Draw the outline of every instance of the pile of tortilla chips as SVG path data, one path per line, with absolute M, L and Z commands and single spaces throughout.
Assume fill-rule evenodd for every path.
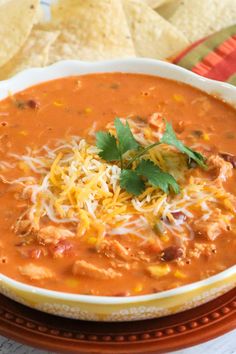
M 164 60 L 174 56 L 187 47 L 190 43 L 207 36 L 218 30 L 236 23 L 236 0 L 54 0 L 51 6 L 51 17 L 50 22 L 44 22 L 42 9 L 38 0 L 0 0 L 0 80 L 7 79 L 21 70 L 32 67 L 42 67 L 63 59 L 96 60 L 133 57 L 146 57 Z

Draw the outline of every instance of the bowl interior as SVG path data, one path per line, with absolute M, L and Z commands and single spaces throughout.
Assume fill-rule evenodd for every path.
M 150 59 L 128 59 L 121 60 L 98 62 L 63 61 L 55 64 L 49 67 L 38 69 L 31 69 L 21 72 L 9 80 L 0 82 L 0 99 L 7 97 L 10 93 L 15 93 L 37 84 L 58 78 L 95 73 L 118 72 L 131 73 L 148 74 L 182 82 L 197 88 L 209 94 L 215 95 L 230 104 L 236 107 L 236 88 L 231 85 L 203 78 L 182 68 L 168 63 Z M 104 296 L 78 295 L 48 290 L 21 283 L 0 274 L 0 282 L 8 283 L 11 286 L 28 292 L 37 293 L 54 298 L 86 302 L 98 303 L 131 303 L 139 297 L 139 301 L 143 301 L 162 298 L 184 293 L 202 286 L 211 284 L 236 274 L 236 266 L 234 266 L 210 278 L 174 289 L 155 294 L 133 296 L 126 298 L 108 297 Z

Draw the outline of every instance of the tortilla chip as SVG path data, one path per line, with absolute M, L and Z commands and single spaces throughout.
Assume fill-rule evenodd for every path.
M 44 11 L 42 6 L 38 6 L 35 17 L 34 24 L 35 25 L 39 23 L 43 23 L 44 21 L 45 16 Z
M 57 5 L 52 6 L 52 20 L 59 25 L 61 29 L 61 33 L 57 40 L 54 44 L 50 51 L 50 58 L 49 63 L 64 59 L 96 60 L 135 56 L 135 52 L 132 39 L 122 6 L 121 0 L 60 0 Z
M 77 31 L 78 27 L 76 23 L 75 25 L 72 24 L 68 25 L 58 27 L 60 33 L 57 39 L 51 47 L 49 53 L 48 61 L 48 65 L 56 62 L 62 60 L 72 59 L 76 60 L 80 59 L 80 50 L 82 49 L 79 40 L 78 42 Z M 93 60 L 95 59 L 91 59 L 89 60 Z
M 36 29 L 33 29 L 27 41 L 16 55 L 0 69 L 0 80 L 6 79 L 12 76 L 18 72 L 27 68 L 34 67 L 41 67 L 46 65 L 48 61 L 49 48 L 56 39 L 60 32 L 52 32 L 44 31 Z
M 0 5 L 0 36 L 1 40 L 0 45 L 0 66 L 2 66 L 16 54 L 25 41 L 29 35 L 33 25 L 39 4 L 39 0 L 10 0 Z
M 179 6 L 182 0 L 176 0 L 164 4 L 158 7 L 156 10 L 161 16 L 168 20 L 169 20 L 170 17 L 172 17 Z
M 167 3 L 172 2 L 177 0 L 143 0 L 145 3 L 154 9 L 155 9 L 160 6 Z
M 185 48 L 189 43 L 185 36 L 177 29 L 175 28 L 164 19 L 154 10 L 140 0 L 123 0 L 124 7 L 137 54 L 142 57 L 149 57 L 157 59 L 166 59 L 176 54 Z
M 207 36 L 226 27 L 236 24 L 236 0 L 190 0 L 182 0 L 177 9 L 173 15 L 170 19 L 170 22 L 179 29 L 183 31 L 187 38 L 192 42 Z
M 223 14 L 219 15 L 218 20 L 217 18 L 218 23 L 216 25 L 216 31 L 218 31 L 222 29 L 223 28 L 228 27 L 232 25 L 236 25 L 236 0 L 226 0 L 224 3 Z

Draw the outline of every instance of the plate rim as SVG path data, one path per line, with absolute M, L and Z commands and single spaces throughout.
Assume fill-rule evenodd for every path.
M 219 336 L 236 328 L 236 287 L 232 290 L 216 299 L 194 309 L 188 310 L 181 313 L 154 320 L 138 321 L 135 322 L 140 327 L 152 322 L 163 322 L 162 328 L 152 328 L 144 331 L 135 329 L 135 331 L 127 334 L 121 332 L 104 335 L 104 333 L 94 334 L 88 329 L 81 332 L 79 325 L 87 324 L 93 327 L 96 326 L 94 322 L 72 320 L 56 317 L 52 315 L 42 313 L 19 304 L 0 294 L 0 299 L 4 297 L 4 304 L 0 303 L 0 334 L 27 345 L 47 350 L 51 350 L 62 353 L 75 353 L 79 354 L 92 353 L 116 354 L 129 353 L 146 353 L 165 353 L 170 350 L 176 350 L 199 344 Z M 66 329 L 62 329 L 64 323 L 73 323 L 77 328 L 78 333 L 76 338 L 72 338 L 72 333 Z M 112 328 L 124 326 L 131 326 L 135 323 L 129 323 L 124 323 L 114 324 L 106 323 L 106 325 Z M 52 329 L 51 321 L 56 318 L 61 320 L 60 329 L 57 330 L 59 320 L 54 322 L 56 327 Z M 21 313 L 14 313 L 15 308 L 20 308 Z M 96 324 L 104 325 L 104 323 L 97 322 Z M 99 325 L 97 330 L 101 332 Z M 99 340 L 100 336 L 104 340 Z M 113 337 L 111 341 L 109 337 Z M 58 332 L 61 334 L 60 338 Z

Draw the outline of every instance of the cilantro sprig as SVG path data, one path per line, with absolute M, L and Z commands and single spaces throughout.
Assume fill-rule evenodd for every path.
M 166 123 L 166 128 L 164 133 L 160 141 L 162 143 L 163 143 L 174 146 L 176 149 L 185 154 L 190 158 L 188 159 L 195 161 L 200 167 L 205 168 L 207 167 L 205 163 L 205 158 L 199 153 L 189 148 L 180 141 L 177 137 L 175 133 L 171 124 L 167 122 Z
M 168 194 L 171 191 L 175 193 L 179 193 L 179 185 L 173 176 L 162 170 L 150 160 L 141 159 L 149 150 L 158 145 L 163 144 L 173 145 L 176 149 L 188 156 L 189 160 L 193 160 L 202 168 L 206 168 L 205 159 L 201 154 L 185 146 L 177 137 L 170 123 L 166 122 L 166 129 L 160 141 L 143 147 L 136 141 L 129 126 L 128 122 L 124 125 L 120 119 L 116 118 L 114 123 L 116 131 L 116 137 L 108 132 L 100 131 L 96 133 L 96 145 L 99 150 L 99 156 L 103 159 L 110 162 L 119 161 L 121 166 L 120 183 L 121 187 L 131 194 L 136 195 L 140 195 L 145 189 L 147 180 L 152 186 L 159 188 Z M 124 155 L 130 151 L 135 152 L 134 156 L 124 164 Z M 133 169 L 133 163 L 136 162 L 136 167 Z
M 163 171 L 156 165 L 150 160 L 141 160 L 140 164 L 138 166 L 135 171 L 140 176 L 142 176 L 146 178 L 152 186 L 157 187 L 158 187 L 166 193 L 168 194 L 170 189 L 172 189 L 175 194 L 179 193 L 179 186 L 175 178 L 168 173 Z

